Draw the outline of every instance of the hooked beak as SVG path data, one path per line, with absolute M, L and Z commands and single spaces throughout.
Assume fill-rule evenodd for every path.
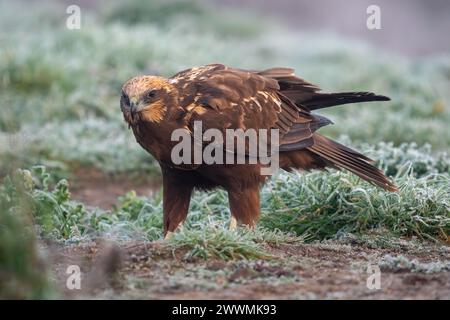
M 130 99 L 130 110 L 132 114 L 136 114 L 139 110 L 138 109 L 138 103 L 137 99 L 133 98 L 134 99 Z

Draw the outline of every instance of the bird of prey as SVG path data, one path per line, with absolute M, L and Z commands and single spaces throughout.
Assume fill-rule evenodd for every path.
M 274 68 L 262 71 L 255 71 L 233 68 L 220 64 L 211 64 L 181 71 L 170 78 L 148 75 L 134 77 L 123 85 L 120 103 L 124 118 L 133 132 L 137 142 L 157 160 L 161 168 L 163 179 L 163 216 L 164 234 L 167 238 L 187 217 L 191 195 L 194 189 L 224 188 L 228 193 L 231 216 L 230 228 L 234 229 L 238 223 L 252 227 L 256 224 L 260 214 L 260 188 L 268 176 L 261 174 L 262 163 L 209 164 L 205 163 L 173 163 L 171 150 L 179 142 L 171 140 L 175 129 L 184 129 L 193 136 L 195 122 L 201 121 L 202 130 L 216 129 L 222 132 L 228 129 L 268 129 L 278 129 L 279 137 L 278 145 L 279 167 L 287 171 L 331 168 L 348 170 L 365 180 L 389 191 L 396 191 L 396 186 L 377 168 L 372 164 L 372 160 L 358 152 L 317 133 L 318 129 L 333 122 L 312 112 L 318 109 L 357 102 L 378 101 L 389 101 L 388 97 L 367 92 L 324 93 L 316 86 L 296 76 L 291 68 Z M 225 151 L 238 153 L 235 149 Z M 243 156 L 248 156 L 246 147 Z

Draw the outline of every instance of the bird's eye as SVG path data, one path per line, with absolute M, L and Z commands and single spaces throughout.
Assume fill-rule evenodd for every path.
M 146 95 L 147 98 L 153 98 L 155 96 L 156 92 L 155 90 L 151 90 L 147 92 Z

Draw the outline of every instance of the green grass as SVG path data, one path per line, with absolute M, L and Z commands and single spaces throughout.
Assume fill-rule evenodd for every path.
M 0 294 L 0 299 L 34 299 L 51 298 L 54 294 L 52 286 L 48 278 L 48 272 L 44 257 L 39 249 L 34 230 L 33 219 L 29 193 L 32 187 L 31 176 L 27 174 L 22 174 L 11 179 L 7 178 L 0 190 Z
M 304 176 L 280 176 L 269 184 L 263 192 L 263 203 L 264 213 L 260 225 L 271 229 L 276 228 L 298 234 L 308 234 L 310 238 L 320 240 L 334 237 L 341 233 L 357 233 L 362 234 L 376 228 L 383 228 L 398 236 L 417 236 L 423 239 L 434 239 L 441 238 L 445 241 L 450 231 L 449 190 L 448 186 L 450 182 L 448 175 L 432 175 L 419 178 L 414 178 L 406 173 L 395 180 L 399 187 L 399 193 L 388 193 L 371 186 L 362 184 L 358 179 L 345 173 L 335 172 L 329 174 L 315 173 Z
M 271 256 L 265 252 L 259 244 L 255 242 L 251 232 L 236 232 L 230 231 L 221 226 L 216 226 L 208 224 L 200 230 L 195 230 L 182 228 L 179 233 L 178 231 L 170 241 L 175 250 L 186 249 L 189 251 L 185 255 L 185 259 L 190 259 L 194 257 L 198 257 L 203 259 L 216 258 L 224 260 L 244 259 L 267 258 Z

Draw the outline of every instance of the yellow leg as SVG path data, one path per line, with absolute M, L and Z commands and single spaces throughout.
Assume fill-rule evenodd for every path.
M 231 216 L 230 224 L 229 226 L 229 230 L 232 231 L 236 230 L 237 226 L 237 221 L 235 217 L 233 216 Z

